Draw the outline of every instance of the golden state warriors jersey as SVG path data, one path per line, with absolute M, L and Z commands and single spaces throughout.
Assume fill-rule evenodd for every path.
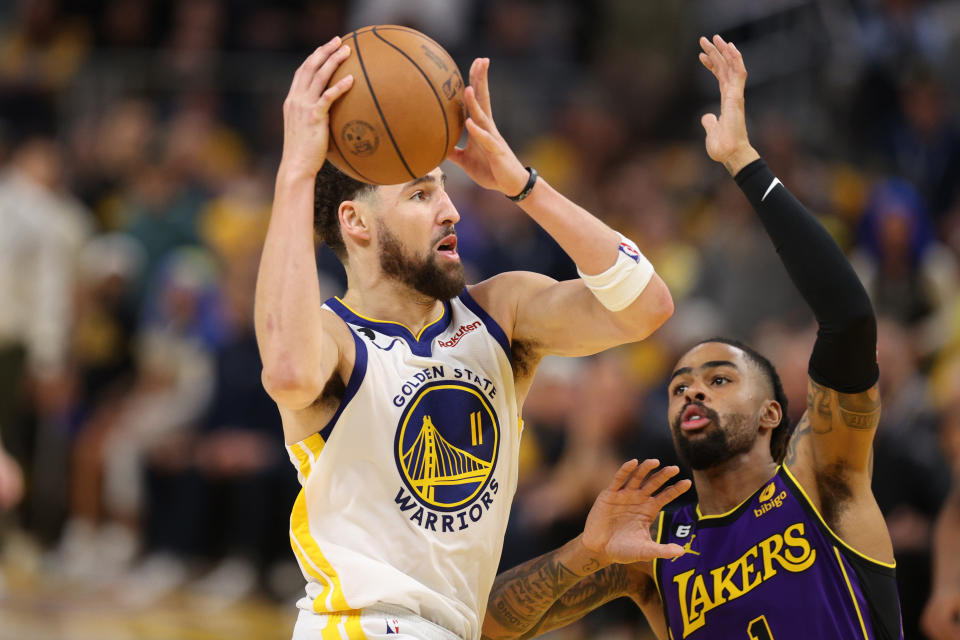
M 467 639 L 478 638 L 489 592 L 496 574 L 517 477 L 517 462 L 521 428 L 506 334 L 465 290 L 456 298 L 446 302 L 441 316 L 414 336 L 404 325 L 364 318 L 333 297 L 324 304 L 350 327 L 356 346 L 355 364 L 340 405 L 330 422 L 312 436 L 287 447 L 303 486 L 291 515 L 291 545 L 308 584 L 298 607 L 322 614 L 351 612 L 380 604 L 402 607 Z

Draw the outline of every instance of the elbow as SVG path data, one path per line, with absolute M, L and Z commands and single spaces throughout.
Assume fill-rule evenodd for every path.
M 299 370 L 291 364 L 282 362 L 264 366 L 261 376 L 261 380 L 264 388 L 268 394 L 279 406 L 293 410 L 303 409 L 314 403 L 321 393 L 323 384 L 317 376 Z
M 634 342 L 645 339 L 665 323 L 673 314 L 675 310 L 674 302 L 667 286 L 659 276 L 654 274 L 647 286 L 638 298 L 623 313 L 622 317 L 626 322 L 622 325 L 628 341 Z

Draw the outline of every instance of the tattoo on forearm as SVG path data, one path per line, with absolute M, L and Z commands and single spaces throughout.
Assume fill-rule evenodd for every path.
M 530 628 L 561 595 L 581 578 L 556 559 L 556 553 L 551 553 L 544 557 L 519 566 L 502 574 L 495 581 L 488 604 L 488 610 L 499 624 L 506 629 L 520 631 Z
M 604 569 L 582 579 L 564 593 L 539 621 L 524 637 L 533 637 L 542 631 L 565 626 L 579 619 L 591 611 L 614 599 L 629 594 L 630 580 L 625 565 L 612 565 Z

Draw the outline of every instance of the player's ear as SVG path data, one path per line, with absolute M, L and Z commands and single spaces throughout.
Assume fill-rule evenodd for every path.
M 341 203 L 338 209 L 338 216 L 341 227 L 341 233 L 346 237 L 352 238 L 354 242 L 364 247 L 371 241 L 371 231 L 373 216 L 371 211 L 360 201 L 347 200 Z
M 761 409 L 760 418 L 760 426 L 771 429 L 777 427 L 781 422 L 783 415 L 783 410 L 780 404 L 775 400 L 767 400 Z

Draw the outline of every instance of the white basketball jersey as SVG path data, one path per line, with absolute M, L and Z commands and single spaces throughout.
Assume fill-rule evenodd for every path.
M 356 345 L 356 361 L 337 414 L 318 433 L 287 447 L 303 486 L 291 515 L 291 544 L 308 583 L 300 607 L 322 614 L 362 609 L 379 603 L 400 606 L 465 638 L 478 639 L 490 589 L 496 574 L 511 504 L 517 484 L 517 463 L 521 428 L 506 334 L 465 290 L 456 298 L 445 303 L 442 316 L 414 336 L 401 324 L 363 318 L 334 297 L 324 304 L 348 324 Z

